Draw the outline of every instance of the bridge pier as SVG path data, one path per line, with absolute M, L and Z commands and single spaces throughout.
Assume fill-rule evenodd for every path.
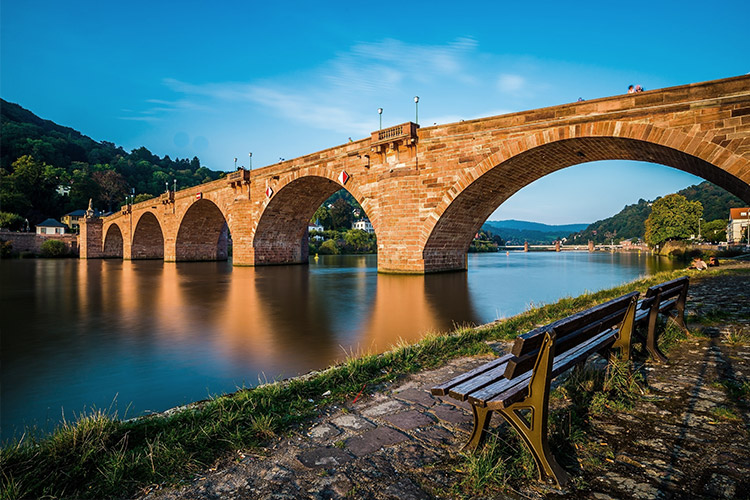
M 87 216 L 80 219 L 79 248 L 79 255 L 80 259 L 98 259 L 103 258 L 103 249 L 102 245 L 103 239 L 103 220 L 97 217 L 89 217 Z

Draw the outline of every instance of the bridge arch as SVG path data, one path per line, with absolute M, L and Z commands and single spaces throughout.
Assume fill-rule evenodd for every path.
M 103 258 L 123 258 L 124 240 L 121 229 L 118 224 L 114 223 L 107 228 L 104 239 L 103 246 Z
M 672 130 L 668 131 L 649 125 L 613 122 L 600 122 L 581 126 L 562 127 L 553 131 L 540 132 L 503 144 L 501 149 L 461 175 L 459 179 L 444 195 L 441 201 L 428 219 L 428 225 L 422 233 L 425 272 L 431 272 L 464 268 L 467 251 L 473 236 L 493 211 L 518 190 L 551 173 L 578 164 L 603 160 L 634 160 L 661 164 L 682 170 L 712 182 L 743 199 L 750 200 L 750 186 L 736 175 L 750 168 L 750 162 L 713 143 L 694 136 Z
M 357 201 L 370 217 L 368 200 L 363 197 L 351 180 L 346 188 L 330 177 L 327 172 L 312 171 L 302 175 L 294 174 L 282 179 L 273 187 L 275 191 L 262 210 L 254 230 L 253 247 L 255 265 L 305 263 L 308 259 L 307 227 L 310 219 L 323 202 L 339 190 L 346 189 Z M 377 220 L 371 216 L 370 220 L 377 234 Z
M 228 251 L 230 236 L 228 225 L 223 212 L 214 202 L 207 199 L 199 199 L 190 205 L 181 219 L 175 242 L 175 261 L 203 261 L 226 260 L 228 256 Z
M 147 211 L 141 214 L 137 222 L 133 235 L 131 254 L 131 259 L 164 259 L 164 237 L 162 229 L 157 217 L 154 213 Z

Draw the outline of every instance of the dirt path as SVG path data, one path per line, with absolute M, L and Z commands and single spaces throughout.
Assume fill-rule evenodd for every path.
M 647 401 L 639 402 L 635 410 L 591 420 L 591 437 L 609 450 L 604 465 L 595 472 L 579 470 L 576 489 L 558 491 L 531 481 L 506 495 L 513 498 L 750 498 L 750 416 L 746 402 L 728 394 L 726 381 L 750 381 L 750 344 L 731 342 L 740 332 L 750 333 L 750 274 L 739 275 L 711 277 L 691 283 L 688 305 L 691 312 L 720 319 L 710 326 L 691 325 L 691 330 L 707 334 L 682 342 L 669 353 L 670 365 L 646 365 L 644 369 L 650 390 Z M 164 490 L 155 487 L 140 498 L 252 499 L 343 498 L 397 499 L 453 498 L 462 492 L 454 486 L 464 477 L 457 469 L 459 450 L 471 428 L 470 410 L 452 400 L 431 397 L 429 387 L 487 361 L 489 357 L 461 358 L 437 370 L 419 373 L 379 392 L 365 395 L 354 404 L 321 409 L 321 415 L 307 426 L 274 443 L 264 454 L 238 454 L 236 460 L 199 476 L 181 488 Z

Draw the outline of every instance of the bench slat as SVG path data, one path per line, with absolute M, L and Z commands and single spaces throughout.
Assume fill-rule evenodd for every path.
M 499 365 L 503 365 L 503 367 L 512 356 L 508 354 L 489 362 L 474 369 L 457 376 L 446 382 L 432 388 L 430 392 L 434 395 L 441 396 L 447 395 L 451 388 L 468 380 L 475 376 L 490 370 Z
M 475 392 L 468 395 L 469 402 L 485 407 L 488 400 L 495 402 L 502 394 L 502 399 L 509 400 L 509 398 L 515 400 L 520 399 L 526 394 L 520 394 L 525 392 L 533 372 L 530 370 L 513 379 L 504 378 Z M 616 330 L 610 329 L 597 335 L 584 344 L 580 344 L 566 353 L 559 356 L 555 353 L 551 377 L 553 378 L 579 362 L 582 359 L 614 342 Z
M 509 355 L 505 362 L 497 365 L 491 369 L 457 385 L 450 389 L 448 393 L 451 397 L 461 401 L 465 401 L 468 394 L 476 391 L 492 383 L 503 376 L 505 372 L 507 363 L 512 356 Z

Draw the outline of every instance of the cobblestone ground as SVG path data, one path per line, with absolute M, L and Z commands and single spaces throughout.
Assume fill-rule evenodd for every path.
M 531 481 L 520 490 L 509 493 L 509 498 L 750 498 L 750 417 L 747 406 L 729 399 L 719 380 L 750 380 L 750 344 L 729 342 L 733 334 L 750 331 L 750 274 L 710 278 L 691 283 L 688 301 L 691 311 L 702 315 L 720 310 L 721 322 L 711 326 L 691 325 L 691 329 L 705 331 L 707 337 L 692 337 L 669 352 L 670 364 L 644 366 L 650 392 L 648 400 L 638 404 L 637 409 L 592 421 L 592 434 L 612 451 L 602 473 L 578 472 L 579 484 L 576 490 L 558 491 Z M 454 464 L 471 428 L 470 407 L 429 395 L 432 386 L 487 361 L 492 357 L 460 358 L 439 369 L 420 373 L 344 407 L 325 408 L 314 422 L 276 442 L 261 454 L 238 454 L 236 461 L 200 475 L 180 489 L 147 491 L 140 498 L 313 499 L 361 498 L 406 500 L 456 497 L 455 485 L 462 479 Z M 728 420 L 726 409 L 736 418 Z

